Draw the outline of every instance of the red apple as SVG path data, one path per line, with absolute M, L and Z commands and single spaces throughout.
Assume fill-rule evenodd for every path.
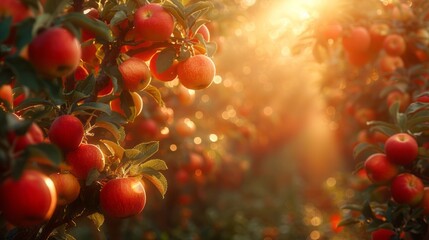
M 348 33 L 350 34 L 345 34 L 343 37 L 343 45 L 344 49 L 348 52 L 365 52 L 369 49 L 371 41 L 371 38 L 369 33 L 367 29 L 363 27 L 355 27 Z
M 189 89 L 197 90 L 206 88 L 211 85 L 216 72 L 215 66 L 212 60 L 208 57 L 204 55 L 195 55 L 182 62 L 178 63 L 177 69 L 178 79 L 182 85 Z
M 389 34 L 385 39 L 383 43 L 383 47 L 386 53 L 391 56 L 400 56 L 405 53 L 406 47 L 406 43 L 404 39 L 401 35 L 395 34 Z
M 397 56 L 393 57 L 393 56 L 386 55 L 381 58 L 379 64 L 380 71 L 384 73 L 390 74 L 397 70 L 398 68 L 402 68 L 404 67 L 404 63 L 401 57 Z
M 393 163 L 403 165 L 409 165 L 415 161 L 418 155 L 418 145 L 414 137 L 406 133 L 399 133 L 394 135 L 393 135 L 386 140 L 384 148 L 387 158 Z
M 391 192 L 393 200 L 400 204 L 407 204 L 413 206 L 417 205 L 422 201 L 424 194 L 424 185 L 421 179 L 414 175 L 409 173 L 402 173 L 394 178 L 391 183 Z
M 16 180 L 10 177 L 3 181 L 0 187 L 0 210 L 4 218 L 9 222 L 14 225 L 22 227 L 27 227 L 40 224 L 49 219 L 53 213 L 57 202 L 55 186 L 51 179 L 40 172 L 35 170 L 24 170 L 20 178 Z
M 374 183 L 385 183 L 389 181 L 395 177 L 398 173 L 398 167 L 397 165 L 390 162 L 387 158 L 385 154 L 379 153 L 375 153 L 377 154 L 373 154 L 367 158 L 364 164 L 365 168 L 367 174 L 369 179 Z
M 29 128 L 27 132 L 23 135 L 17 135 L 16 133 L 12 132 L 8 133 L 8 139 L 9 143 L 14 147 L 12 148 L 15 153 L 23 150 L 29 146 L 30 145 L 39 143 L 43 142 L 44 138 L 43 132 L 40 128 L 36 123 L 32 123 Z
M 394 236 L 397 234 L 392 230 L 388 229 L 377 229 L 371 233 L 371 240 L 389 240 Z
M 390 108 L 395 102 L 399 102 L 399 110 L 402 112 L 406 110 L 406 109 L 409 105 L 411 100 L 410 99 L 410 95 L 407 93 L 402 92 L 398 90 L 394 90 L 387 95 L 387 100 L 386 98 L 387 104 L 387 106 Z
M 29 17 L 33 16 L 33 13 L 30 8 L 29 8 L 24 4 L 23 4 L 21 0 L 1 0 L 0 3 L 0 18 L 8 17 L 12 17 L 12 23 L 15 24 Z
M 71 169 L 71 173 L 79 179 L 87 179 L 88 175 L 92 169 L 96 169 L 101 172 L 104 168 L 105 162 L 104 156 L 102 152 L 96 145 L 88 144 L 81 144 L 78 148 L 74 150 L 67 153 L 65 159 L 66 157 L 66 162 L 70 165 Z
M 55 144 L 64 151 L 69 151 L 77 149 L 81 143 L 83 139 L 84 135 L 84 129 L 82 124 L 80 120 L 76 117 L 72 115 L 63 115 L 56 118 L 52 123 L 48 133 L 50 141 Z
M 139 179 L 128 177 L 130 178 L 124 178 L 114 179 L 107 182 L 103 187 L 100 192 L 100 204 L 102 209 L 108 216 L 116 218 L 124 218 L 136 215 L 142 212 L 145 206 L 146 202 L 146 193 L 143 185 Z
M 67 30 L 60 27 L 53 27 L 44 31 L 35 37 L 29 45 L 28 52 L 30 61 L 38 72 L 48 77 L 64 77 L 72 73 L 76 69 L 79 64 L 81 56 L 81 47 L 79 42 L 76 37 Z
M 135 57 L 131 57 L 120 64 L 118 68 L 122 76 L 124 90 L 135 91 L 143 90 L 145 88 L 150 84 L 151 78 L 151 74 L 149 68 L 145 62 L 140 59 Z
M 188 137 L 195 133 L 196 127 L 194 122 L 188 118 L 181 118 L 177 120 L 175 125 L 175 129 L 178 134 L 183 137 Z
M 135 12 L 134 19 L 134 23 L 136 31 L 136 36 L 144 40 L 151 41 L 164 41 L 168 40 L 173 32 L 174 28 L 174 19 L 160 4 L 151 3 L 141 7 Z
M 57 200 L 58 198 L 57 204 L 61 206 L 66 205 L 76 200 L 78 197 L 80 193 L 80 185 L 78 181 L 74 175 L 70 173 L 54 173 L 48 176 L 50 177 L 50 178 L 53 182 L 55 186 L 57 195 Z
M 0 98 L 5 101 L 9 103 L 10 106 L 13 106 L 13 95 L 12 86 L 10 84 L 0 85 Z

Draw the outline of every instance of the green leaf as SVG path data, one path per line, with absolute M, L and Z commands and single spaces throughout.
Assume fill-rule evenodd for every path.
M 96 213 L 89 215 L 88 218 L 93 222 L 96 227 L 98 231 L 101 231 L 101 227 L 103 224 L 105 219 L 103 214 L 96 212 Z
M 112 33 L 110 29 L 107 25 L 107 24 L 97 19 L 93 19 L 89 17 L 82 13 L 74 12 L 68 14 L 62 17 L 64 22 L 68 22 L 78 27 L 82 28 L 91 32 L 94 33 L 97 39 L 106 42 L 113 42 L 114 38 Z
M 108 140 L 103 140 L 105 139 L 101 140 L 100 140 L 109 150 L 112 154 L 113 155 L 120 159 L 122 159 L 125 152 L 125 149 L 123 148 L 118 144 Z
M 123 91 L 120 96 L 120 101 L 121 105 L 120 106 L 121 108 L 124 112 L 130 122 L 133 122 L 137 114 L 135 103 L 130 91 Z
M 168 168 L 165 162 L 166 161 L 164 161 L 160 159 L 152 159 L 140 164 L 141 169 L 142 168 L 151 168 L 158 171 L 167 170 Z
M 27 19 L 19 23 L 17 31 L 17 38 L 16 42 L 17 52 L 18 54 L 22 48 L 27 45 L 32 41 L 33 37 L 32 32 L 33 26 L 35 22 L 35 19 L 31 18 L 27 18 Z
M 360 223 L 359 219 L 353 218 L 346 218 L 342 220 L 338 223 L 337 227 L 340 227 L 352 225 L 359 223 Z
M 0 42 L 2 42 L 6 40 L 9 37 L 11 25 L 12 25 L 12 16 L 8 16 L 10 17 L 5 17 L 1 19 L 0 20 Z
M 114 137 L 117 141 L 120 141 L 122 139 L 121 130 L 120 126 L 118 126 L 110 122 L 102 121 L 98 121 L 98 118 L 97 121 L 94 125 L 93 128 L 103 128 L 110 132 Z
M 47 0 L 47 1 L 44 7 L 44 11 L 45 13 L 49 13 L 55 16 L 59 13 L 62 12 L 71 1 L 72 0 Z
M 344 205 L 340 208 L 343 209 L 349 210 L 360 211 L 358 212 L 362 211 L 362 206 L 357 204 L 348 204 Z
M 37 76 L 36 72 L 32 65 L 26 60 L 25 59 L 18 56 L 11 56 L 6 58 L 5 63 L 13 72 L 20 83 L 34 91 L 40 91 L 42 86 L 40 80 Z
M 57 146 L 53 144 L 44 143 L 40 143 L 38 144 L 30 145 L 27 150 L 33 154 L 46 156 L 45 157 L 48 159 L 55 165 L 59 165 L 63 160 L 63 156 L 61 151 Z
M 202 14 L 214 7 L 213 3 L 209 1 L 199 1 L 192 4 L 186 6 L 185 12 L 185 16 L 188 17 L 191 15 L 192 15 L 199 12 L 203 12 Z M 192 26 L 191 24 L 190 26 Z
M 159 53 L 156 63 L 156 68 L 157 72 L 161 73 L 165 72 L 168 68 L 170 68 L 174 61 L 176 57 L 176 51 L 174 47 L 168 47 L 164 49 Z
M 164 199 L 165 194 L 167 190 L 168 186 L 167 180 L 163 174 L 157 171 L 155 171 L 149 168 L 145 168 L 142 174 L 142 177 L 148 180 L 155 186 L 162 196 Z
M 73 108 L 72 107 L 72 112 L 83 111 L 96 111 L 103 112 L 107 114 L 111 114 L 111 110 L 109 105 L 105 103 L 95 102 L 86 102 L 82 104 Z
M 142 153 L 138 150 L 136 149 L 126 149 L 125 152 L 125 157 L 126 157 L 131 160 L 139 159 L 139 155 Z
M 152 141 L 150 142 L 142 143 L 135 146 L 134 149 L 136 149 L 141 153 L 138 155 L 138 159 L 143 159 L 145 160 L 154 155 L 159 149 L 159 142 L 157 141 Z
M 101 174 L 100 173 L 96 168 L 92 168 L 94 169 L 91 169 L 87 176 L 85 184 L 87 185 L 85 186 L 89 186 L 98 179 Z
M 112 26 L 117 24 L 121 22 L 126 19 L 127 19 L 127 15 L 125 11 L 121 10 L 122 11 L 117 11 L 114 15 L 110 22 L 110 26 L 111 24 Z
M 165 104 L 162 98 L 162 96 L 158 88 L 154 87 L 154 86 L 149 84 L 144 90 L 147 93 L 152 97 L 153 97 L 160 107 L 165 107 Z
M 382 151 L 384 150 L 375 145 L 363 142 L 364 143 L 360 143 L 354 148 L 353 153 L 354 160 L 362 157 L 365 158 L 372 154 L 384 152 Z

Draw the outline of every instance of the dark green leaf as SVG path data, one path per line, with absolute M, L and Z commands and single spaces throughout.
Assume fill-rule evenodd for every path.
M 353 150 L 353 155 L 354 159 L 365 158 L 372 154 L 383 152 L 383 149 L 380 149 L 378 146 L 371 144 L 363 142 L 364 143 L 359 143 Z
M 28 148 L 29 152 L 33 153 L 31 154 L 42 155 L 44 156 L 48 159 L 55 165 L 59 165 L 63 160 L 63 156 L 61 151 L 57 146 L 53 144 L 44 143 L 40 143 L 38 144 L 30 145 Z
M 17 31 L 17 38 L 16 42 L 17 52 L 19 53 L 22 48 L 27 45 L 32 41 L 33 37 L 32 32 L 33 26 L 35 22 L 35 19 L 31 18 L 27 18 L 27 19 L 19 23 Z
M 342 220 L 338 223 L 337 227 L 347 226 L 356 224 L 360 222 L 359 219 L 353 218 L 346 218 Z
M 96 169 L 94 168 L 89 171 L 91 172 L 89 172 L 85 182 L 86 186 L 90 186 L 93 183 L 99 178 L 100 174 L 100 172 Z
M 117 11 L 114 15 L 110 22 L 110 25 L 114 26 L 115 25 L 121 22 L 126 19 L 127 19 L 127 16 L 126 12 L 121 10 L 122 11 Z
M 169 67 L 170 68 L 174 61 L 176 57 L 176 51 L 174 47 L 168 47 L 164 49 L 159 53 L 156 63 L 156 70 L 158 73 L 162 73 L 166 71 Z
M 6 40 L 9 36 L 10 32 L 10 28 L 12 24 L 12 17 L 10 16 L 8 17 L 4 17 L 1 19 L 0 20 L 0 42 L 2 42 Z
M 111 114 L 111 110 L 109 105 L 104 103 L 96 102 L 86 102 L 82 104 L 74 107 L 72 110 L 72 112 L 81 111 L 96 111 L 103 112 L 107 114 Z
M 110 29 L 107 25 L 107 24 L 97 19 L 93 19 L 89 17 L 82 13 L 74 12 L 68 14 L 62 17 L 64 22 L 69 22 L 76 26 L 84 29 L 95 34 L 96 38 L 104 42 L 112 42 L 114 39 L 113 35 Z
M 12 56 L 6 58 L 5 63 L 13 72 L 20 83 L 35 91 L 40 91 L 42 86 L 40 80 L 37 76 L 36 72 L 32 65 L 26 60 L 18 56 Z
M 59 13 L 63 11 L 67 5 L 72 1 L 70 0 L 47 0 L 47 1 L 44 7 L 44 11 L 45 13 L 49 13 L 55 16 Z

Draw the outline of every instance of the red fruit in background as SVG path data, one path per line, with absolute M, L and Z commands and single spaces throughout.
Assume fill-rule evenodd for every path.
M 5 101 L 9 103 L 12 107 L 13 105 L 13 95 L 12 86 L 10 84 L 0 85 L 0 98 Z
M 350 180 L 351 181 L 350 184 L 351 187 L 356 190 L 361 191 L 365 190 L 367 187 L 371 185 L 371 180 L 369 179 L 367 174 L 365 168 L 363 168 L 358 171 L 357 171 L 355 175 L 354 174 Z
M 0 3 L 0 18 L 3 18 L 12 17 L 12 23 L 15 24 L 29 17 L 33 17 L 33 13 L 30 8 L 29 8 L 24 4 L 23 4 L 21 0 L 1 0 Z
M 89 75 L 88 71 L 87 70 L 84 66 L 80 65 L 76 68 L 76 69 L 74 73 L 75 80 L 77 81 L 81 81 L 86 79 Z
M 343 36 L 343 45 L 344 49 L 348 52 L 365 52 L 369 49 L 371 41 L 371 38 L 369 33 L 367 29 L 363 27 L 356 27 L 352 29 L 351 29 L 350 33 Z
M 82 46 L 81 51 L 81 57 L 83 61 L 93 67 L 95 67 L 99 65 L 100 63 L 99 59 L 97 57 L 97 46 L 94 44 L 89 44 L 91 45 L 86 45 Z
M 330 217 L 330 225 L 333 232 L 337 233 L 341 232 L 344 228 L 345 227 L 338 226 L 341 220 L 341 215 L 339 214 L 332 214 Z
M 404 66 L 404 63 L 401 57 L 395 56 L 395 57 L 387 55 L 381 58 L 379 64 L 380 71 L 384 72 L 385 73 L 392 73 L 397 70 L 396 69 L 405 67 Z
M 65 159 L 66 157 L 66 162 L 70 165 L 71 169 L 71 173 L 79 179 L 87 179 L 88 175 L 92 169 L 96 169 L 101 172 L 104 168 L 105 162 L 104 156 L 101 150 L 97 146 L 90 144 L 81 144 L 78 148 L 74 150 L 67 153 Z
M 414 137 L 408 134 L 404 133 L 400 133 L 393 135 L 386 140 L 384 148 L 387 158 L 393 163 L 403 165 L 408 165 L 414 162 L 418 155 L 418 145 Z
M 212 60 L 208 57 L 204 55 L 195 55 L 182 62 L 178 63 L 177 69 L 178 79 L 182 85 L 189 89 L 197 90 L 207 88 L 212 82 L 216 71 L 215 66 Z
M 371 59 L 371 56 L 369 52 L 346 52 L 346 57 L 349 63 L 357 67 L 361 67 L 368 63 Z
M 32 123 L 27 131 L 24 135 L 17 135 L 16 133 L 12 132 L 11 131 L 8 135 L 8 139 L 9 143 L 13 145 L 13 150 L 15 153 L 21 151 L 25 149 L 30 145 L 31 145 L 43 142 L 44 138 L 43 132 L 37 124 L 33 123 Z
M 186 165 L 186 169 L 190 172 L 192 173 L 196 171 L 196 170 L 200 170 L 203 167 L 204 161 L 203 157 L 200 154 L 192 152 L 189 154 L 189 158 L 188 161 Z
M 374 110 L 370 108 L 364 107 L 357 109 L 354 114 L 354 117 L 359 124 L 367 126 L 366 125 L 367 122 L 375 119 L 376 118 L 376 114 Z
M 391 180 L 392 179 L 399 173 L 397 165 L 390 162 L 387 158 L 385 154 L 379 153 L 375 153 L 377 154 L 373 154 L 366 159 L 364 164 L 365 168 L 367 174 L 369 179 L 374 183 L 385 183 Z
M 424 192 L 422 200 L 420 204 L 420 208 L 421 207 L 424 209 L 423 214 L 427 216 L 429 215 L 429 187 L 425 187 L 424 190 Z
M 369 30 L 371 39 L 371 49 L 377 52 L 383 47 L 383 44 L 386 37 L 389 32 L 389 25 L 382 23 L 376 23 L 372 25 L 371 26 Z
M 50 175 L 49 176 L 49 177 L 53 182 L 55 186 L 57 195 L 57 204 L 61 206 L 66 205 L 76 200 L 78 197 L 80 193 L 80 185 L 78 181 L 74 175 L 70 173 L 54 173 Z
M 134 178 L 122 178 L 118 179 L 114 179 L 107 182 L 103 187 L 100 192 L 100 204 L 102 209 L 108 216 L 116 218 L 124 218 L 132 216 L 141 213 L 145 206 L 146 202 L 146 193 L 143 184 L 138 179 Z
M 16 180 L 10 177 L 3 181 L 0 187 L 0 210 L 5 219 L 12 224 L 21 227 L 27 227 L 40 224 L 49 219 L 53 213 L 57 202 L 55 186 L 51 179 L 36 170 L 24 170 L 20 178 Z
M 188 137 L 194 134 L 196 127 L 193 121 L 188 118 L 182 118 L 177 120 L 175 125 L 175 129 L 178 134 L 183 137 Z
M 388 229 L 377 229 L 371 233 L 371 240 L 389 240 L 394 236 L 397 234 L 392 230 Z
M 151 41 L 163 41 L 168 40 L 173 32 L 174 28 L 174 20 L 172 16 L 160 5 L 151 3 L 138 8 L 134 15 L 134 23 L 136 31 L 136 36 L 144 40 Z
M 335 40 L 339 38 L 342 34 L 343 28 L 341 24 L 335 22 L 335 23 L 326 24 L 319 29 L 319 33 L 322 38 L 325 39 L 330 39 Z
M 72 115 L 63 115 L 56 118 L 52 123 L 48 133 L 50 141 L 55 144 L 64 151 L 69 151 L 77 149 L 81 143 L 83 139 L 84 135 L 84 129 L 82 124 L 80 120 L 76 117 Z
M 80 44 L 76 37 L 67 30 L 60 27 L 54 27 L 44 31 L 35 37 L 29 45 L 28 52 L 30 61 L 38 72 L 48 77 L 63 77 L 72 73 L 78 67 L 81 56 L 81 49 Z
M 181 168 L 181 169 L 178 170 L 175 174 L 175 179 L 177 183 L 182 185 L 188 183 L 190 179 L 189 173 L 185 170 Z
M 145 62 L 135 57 L 131 57 L 120 64 L 118 68 L 122 76 L 124 90 L 135 91 L 143 90 L 145 88 L 150 84 L 151 78 L 151 74 L 149 69 Z
M 390 108 L 395 102 L 399 102 L 399 110 L 402 112 L 404 112 L 409 105 L 411 100 L 410 101 L 410 96 L 408 93 L 404 93 L 400 91 L 396 90 L 391 92 L 387 95 L 387 97 L 386 102 L 387 100 L 387 106 Z
M 162 72 L 158 72 L 157 69 L 157 61 L 160 53 L 155 53 L 152 57 L 150 61 L 149 67 L 152 74 L 156 79 L 163 81 L 169 81 L 174 80 L 177 76 L 177 67 L 178 63 L 175 59 L 173 62 L 171 66 L 164 71 Z
M 185 106 L 189 106 L 190 105 L 194 102 L 195 98 L 195 90 L 189 89 L 180 84 L 179 85 L 176 90 L 176 94 L 180 103 Z
M 98 97 L 102 97 L 110 94 L 113 92 L 114 88 L 113 84 L 111 79 L 110 78 L 106 86 L 99 91 L 98 93 Z
M 391 192 L 393 200 L 400 204 L 406 204 L 414 206 L 420 203 L 423 198 L 424 192 L 424 185 L 420 178 L 412 174 L 408 173 L 402 173 L 394 178 L 391 183 Z
M 386 53 L 391 56 L 399 56 L 405 53 L 406 47 L 406 43 L 404 39 L 401 35 L 395 34 L 389 34 L 385 39 L 383 43 L 383 47 Z

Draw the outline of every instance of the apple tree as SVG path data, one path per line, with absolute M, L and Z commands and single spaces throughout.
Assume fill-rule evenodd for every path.
M 164 161 L 154 156 L 159 150 L 159 140 L 136 142 L 126 147 L 127 125 L 134 122 L 145 108 L 147 101 L 155 102 L 163 110 L 165 105 L 159 86 L 175 79 L 187 89 L 198 90 L 209 87 L 215 75 L 215 65 L 211 59 L 217 46 L 207 38 L 206 20 L 201 17 L 214 6 L 209 2 L 200 1 L 183 5 L 181 1 L 159 1 L 77 0 L 71 1 L 8 0 L 0 2 L 0 124 L 0 164 L 0 205 L 1 235 L 9 239 L 24 239 L 73 238 L 67 232 L 76 220 L 88 217 L 99 229 L 105 219 L 127 218 L 140 214 L 146 206 L 146 185 L 151 182 L 163 197 L 167 190 L 167 180 L 162 172 L 168 168 Z M 143 131 L 134 134 L 148 134 Z

